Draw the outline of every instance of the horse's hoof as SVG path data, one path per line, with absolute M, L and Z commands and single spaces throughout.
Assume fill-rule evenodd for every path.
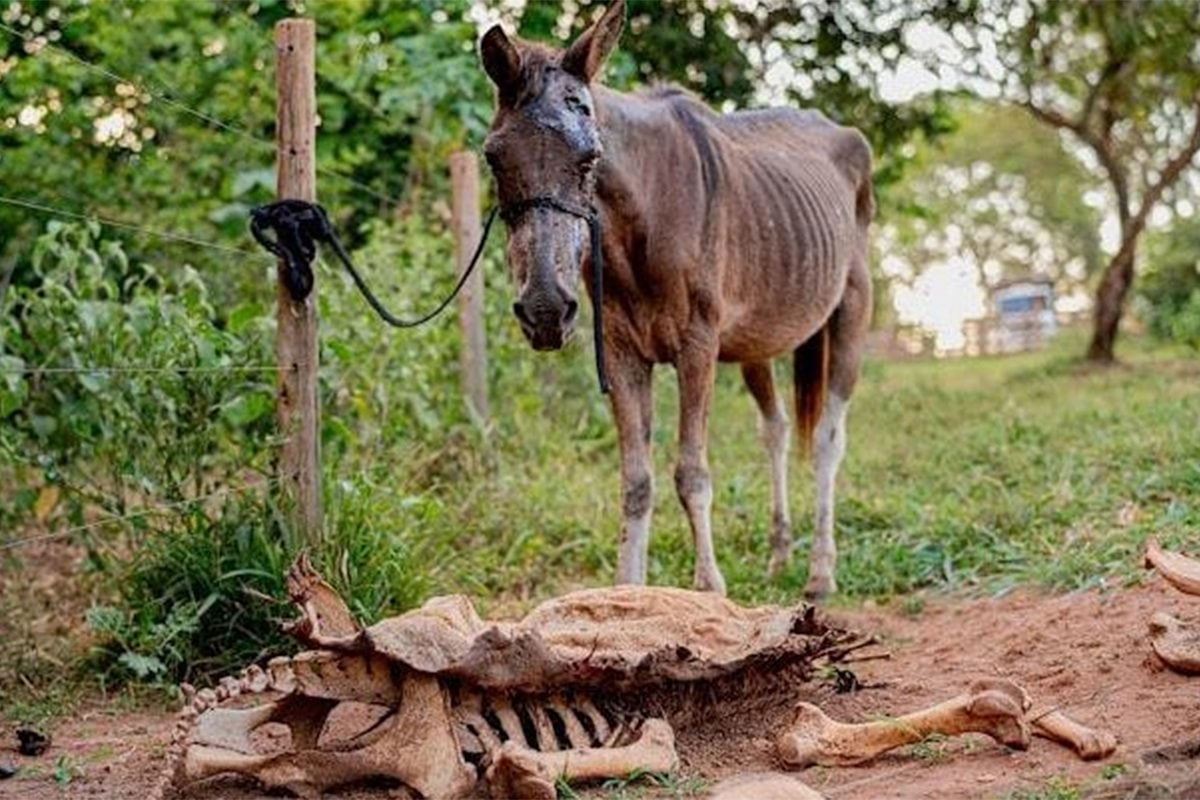
M 836 580 L 832 577 L 824 578 L 819 578 L 814 576 L 810 578 L 806 585 L 804 592 L 806 599 L 812 602 L 820 602 L 826 600 L 837 592 Z
M 718 573 L 711 575 L 703 575 L 697 574 L 694 578 L 693 586 L 696 591 L 711 592 L 722 596 L 726 596 L 726 586 L 723 577 Z

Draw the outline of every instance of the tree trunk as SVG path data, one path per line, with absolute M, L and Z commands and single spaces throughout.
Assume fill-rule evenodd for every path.
M 1133 282 L 1136 247 L 1136 236 L 1126 235 L 1120 249 L 1113 257 L 1106 268 L 1096 295 L 1094 315 L 1094 330 L 1087 356 L 1090 361 L 1108 364 L 1115 360 L 1114 347 L 1128 292 Z

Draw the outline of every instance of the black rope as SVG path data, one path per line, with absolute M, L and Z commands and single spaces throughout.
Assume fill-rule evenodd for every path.
M 356 269 L 332 226 L 324 209 L 320 205 L 299 200 L 284 200 L 253 209 L 251 215 L 251 232 L 261 245 L 281 259 L 284 265 L 283 281 L 293 299 L 302 302 L 312 290 L 313 280 L 312 263 L 316 255 L 316 246 L 320 241 L 330 245 L 371 307 L 389 325 L 400 328 L 417 327 L 435 318 L 455 299 L 478 264 L 496 214 L 494 209 L 489 215 L 479 242 L 469 264 L 448 296 L 431 312 L 416 319 L 405 320 L 395 316 L 385 308 Z M 266 235 L 267 228 L 274 230 L 275 238 Z
M 602 239 L 602 233 L 598 213 L 593 211 L 589 221 L 592 268 L 593 306 L 593 335 L 596 366 L 600 389 L 603 394 L 610 394 L 610 383 L 607 375 L 603 331 L 603 273 L 604 269 Z
M 602 233 L 598 212 L 574 206 L 549 196 L 541 196 L 527 199 L 502 208 L 496 207 L 489 213 L 475 253 L 450 294 L 432 311 L 416 319 L 404 320 L 392 315 L 376 297 L 354 266 L 321 205 L 300 200 L 284 200 L 255 208 L 251 213 L 251 231 L 255 239 L 284 263 L 282 279 L 292 298 L 300 303 L 311 293 L 314 281 L 312 264 L 316 256 L 318 242 L 330 245 L 373 310 L 388 324 L 398 328 L 413 328 L 428 322 L 443 312 L 460 292 L 478 264 L 495 218 L 499 214 L 510 224 L 533 208 L 550 208 L 585 220 L 589 226 L 592 256 L 593 332 L 597 373 L 601 392 L 607 394 L 611 391 L 606 368 L 603 333 L 603 266 Z M 268 229 L 274 232 L 274 237 L 267 234 Z

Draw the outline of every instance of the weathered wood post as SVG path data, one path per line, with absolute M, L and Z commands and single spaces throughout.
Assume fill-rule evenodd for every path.
M 321 479 L 319 452 L 317 285 L 314 277 L 313 290 L 304 301 L 294 301 L 282 280 L 284 265 L 280 263 L 277 287 L 277 358 L 279 365 L 277 419 L 283 439 L 279 462 L 279 479 L 292 504 L 294 528 L 311 544 L 319 540 L 322 524 Z M 315 24 L 311 19 L 280 20 L 275 31 L 277 66 L 277 198 L 316 201 L 316 169 Z
M 460 361 L 462 391 L 474 418 L 485 423 L 489 416 L 486 340 L 484 321 L 484 276 L 481 264 L 469 278 L 459 297 L 459 315 L 462 338 Z M 459 276 L 467 267 L 480 238 L 479 171 L 476 155 L 465 151 L 456 151 L 450 155 L 450 168 L 452 185 L 452 221 L 456 258 Z

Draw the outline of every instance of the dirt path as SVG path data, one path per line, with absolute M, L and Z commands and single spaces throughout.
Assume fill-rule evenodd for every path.
M 1162 669 L 1148 647 L 1145 624 L 1155 610 L 1169 610 L 1191 619 L 1200 619 L 1200 601 L 1176 594 L 1154 578 L 1146 586 L 1112 592 L 1048 596 L 1019 593 L 998 599 L 965 601 L 938 600 L 914 617 L 893 609 L 833 613 L 841 623 L 881 634 L 894 658 L 855 665 L 861 681 L 882 686 L 840 696 L 827 687 L 814 688 L 811 698 L 836 719 L 857 721 L 908 712 L 958 693 L 976 676 L 1004 676 L 1025 686 L 1038 704 L 1054 704 L 1082 722 L 1115 730 L 1122 742 L 1115 755 L 1106 761 L 1086 764 L 1061 747 L 1037 738 L 1027 752 L 1013 752 L 980 737 L 928 742 L 859 767 L 809 770 L 801 777 L 833 800 L 996 798 L 1200 798 L 1200 745 L 1171 760 L 1146 759 L 1150 750 L 1200 739 L 1200 677 L 1188 679 Z M 0 782 L 0 798 L 107 798 L 144 800 L 161 765 L 161 751 L 173 722 L 170 714 L 120 714 L 97 710 L 54 730 L 55 747 L 41 759 L 24 759 L 0 749 L 0 765 L 10 760 L 22 768 L 21 776 Z M 772 770 L 771 733 L 781 727 L 786 708 L 755 719 L 724 719 L 707 730 L 683 732 L 679 742 L 684 774 L 712 781 L 738 772 Z M 244 784 L 223 782 L 188 795 L 199 800 L 239 800 L 263 796 Z M 615 790 L 587 792 L 594 797 L 677 796 L 633 785 L 620 794 Z M 387 797 L 386 791 L 362 791 L 338 795 L 347 798 Z M 0 741 L 11 742 L 13 732 L 0 728 Z

